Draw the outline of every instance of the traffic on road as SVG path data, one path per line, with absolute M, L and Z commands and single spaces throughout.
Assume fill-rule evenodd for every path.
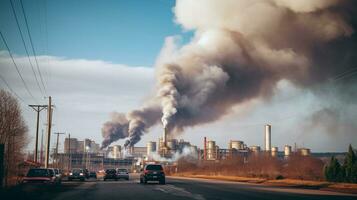
M 197 200 L 222 199 L 267 199 L 268 194 L 270 199 L 322 199 L 356 199 L 357 195 L 344 193 L 308 189 L 276 187 L 247 183 L 242 183 L 223 181 L 192 178 L 175 177 L 165 176 L 164 168 L 160 165 L 154 164 L 150 164 L 143 167 L 140 173 L 134 173 L 127 169 L 109 169 L 96 172 L 91 171 L 86 176 L 86 169 L 73 169 L 67 174 L 55 169 L 38 168 L 30 169 L 19 186 L 6 193 L 0 193 L 2 199 L 19 199 L 54 200 L 106 199 L 110 200 L 115 199 L 160 199 L 181 200 L 193 199 Z

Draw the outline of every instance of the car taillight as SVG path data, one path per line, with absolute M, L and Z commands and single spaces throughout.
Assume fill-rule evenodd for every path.
M 146 174 L 150 172 L 148 170 L 144 170 L 144 174 Z

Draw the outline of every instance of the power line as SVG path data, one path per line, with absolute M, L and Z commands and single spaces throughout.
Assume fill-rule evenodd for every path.
M 11 92 L 12 93 L 21 101 L 26 104 L 24 100 L 12 89 L 4 77 L 0 74 L 0 78 L 5 84 Z
M 40 68 L 38 62 L 35 49 L 34 48 L 34 47 L 31 34 L 29 28 L 27 18 L 24 7 L 23 8 L 23 4 L 22 0 L 20 0 L 20 2 L 22 10 L 24 17 L 27 30 L 29 37 L 32 50 L 34 55 L 37 68 L 37 69 L 39 73 L 41 82 L 44 89 L 45 93 L 47 93 L 46 90 L 46 89 L 43 79 Z
M 20 27 L 17 15 L 13 4 L 12 0 L 9 0 L 11 5 L 12 10 L 15 17 L 15 19 L 18 29 L 19 30 L 23 45 L 25 49 L 29 63 L 30 63 L 31 68 L 36 80 L 36 82 L 42 94 L 44 94 L 44 93 L 40 86 L 37 76 L 35 72 L 34 67 L 30 59 L 29 53 L 24 39 L 23 34 Z
M 25 87 L 25 88 L 29 94 L 33 99 L 36 103 L 36 100 L 32 94 L 23 78 L 15 61 L 8 45 L 1 31 L 0 30 L 0 35 L 7 49 L 13 63 L 15 67 L 17 72 L 21 79 Z

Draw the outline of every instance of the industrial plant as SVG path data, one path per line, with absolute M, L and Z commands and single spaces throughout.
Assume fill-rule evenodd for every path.
M 169 138 L 168 129 L 164 129 L 162 136 L 157 141 L 148 141 L 145 147 L 138 147 L 134 146 L 125 148 L 124 146 L 118 145 L 109 146 L 105 149 L 100 149 L 99 145 L 92 140 L 88 139 L 81 141 L 75 138 L 66 138 L 64 142 L 64 153 L 59 153 L 59 164 L 62 168 L 67 169 L 76 168 L 80 167 L 87 168 L 91 170 L 98 170 L 113 167 L 125 167 L 129 169 L 136 170 L 146 162 L 159 162 L 172 163 L 183 157 L 187 157 L 199 161 L 217 161 L 238 158 L 238 157 L 246 159 L 251 155 L 255 155 L 264 154 L 283 159 L 288 159 L 291 155 L 295 154 L 308 157 L 311 153 L 309 148 L 297 148 L 295 144 L 294 150 L 291 145 L 285 145 L 280 152 L 278 147 L 272 145 L 272 126 L 267 123 L 264 127 L 264 150 L 258 145 L 248 146 L 244 141 L 238 140 L 229 140 L 226 148 L 218 146 L 216 141 L 204 137 L 201 146 L 192 145 L 191 143 L 182 139 Z

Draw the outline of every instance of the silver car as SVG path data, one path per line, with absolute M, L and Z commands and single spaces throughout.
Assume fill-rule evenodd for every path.
M 129 180 L 129 171 L 126 169 L 117 169 L 117 175 L 118 179 L 122 179 L 120 178 L 124 179 Z

